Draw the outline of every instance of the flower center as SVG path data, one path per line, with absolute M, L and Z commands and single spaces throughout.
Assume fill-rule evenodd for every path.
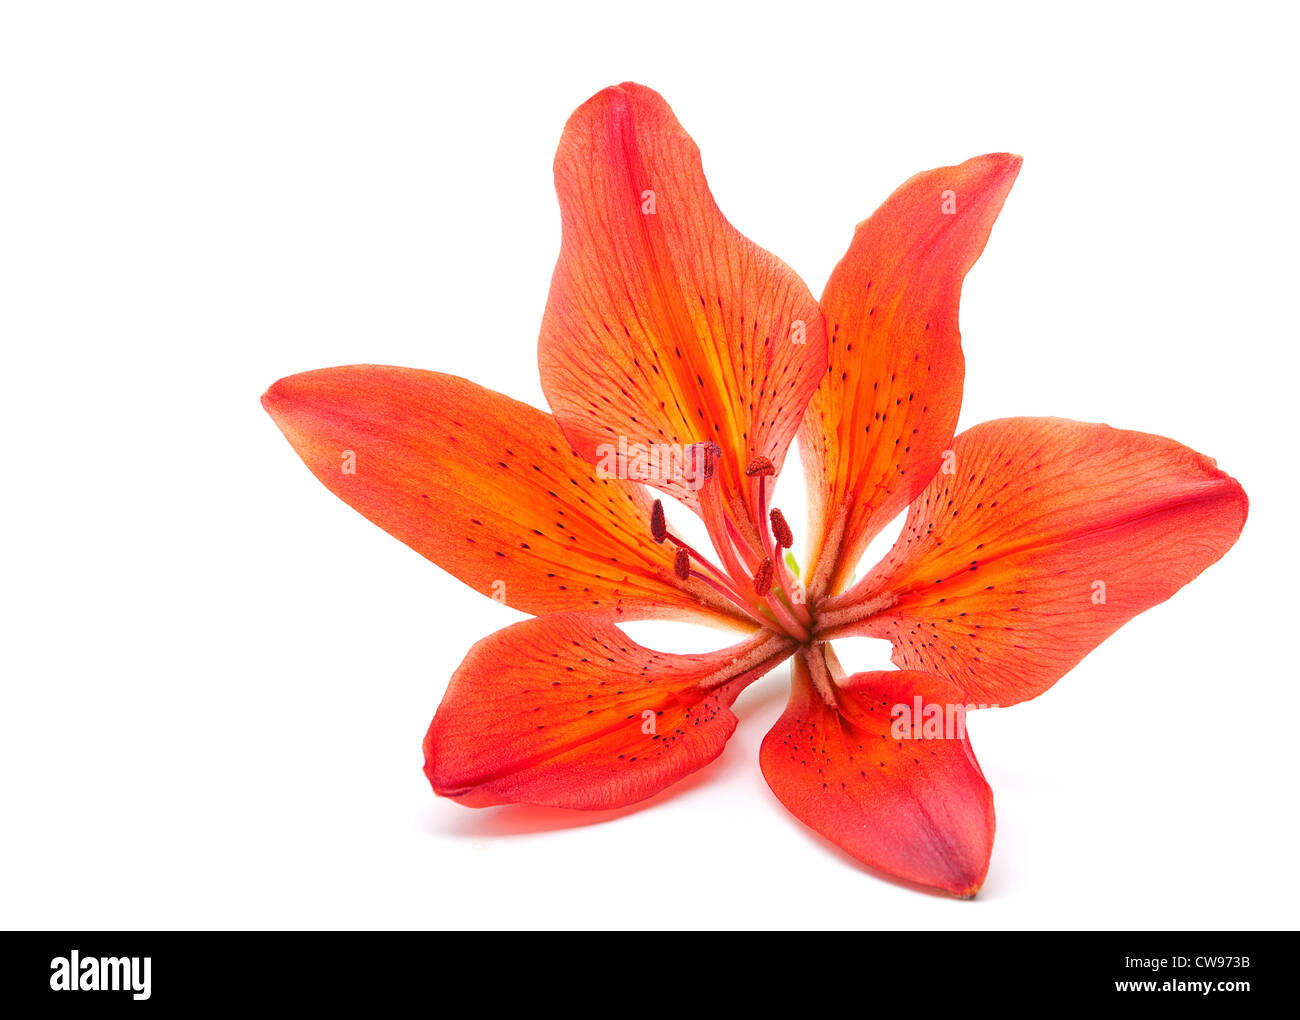
M 675 548 L 674 574 L 681 582 L 697 581 L 760 624 L 805 643 L 811 639 L 812 621 L 804 590 L 788 569 L 782 553 L 793 545 L 791 530 L 780 509 L 768 507 L 768 479 L 776 474 L 769 458 L 756 456 L 743 471 L 750 482 L 758 520 L 753 522 L 743 506 L 726 506 L 715 473 L 721 450 L 715 443 L 703 444 L 699 495 L 701 515 L 720 565 L 716 564 L 668 529 L 661 500 L 654 501 L 649 525 L 655 542 L 670 542 Z

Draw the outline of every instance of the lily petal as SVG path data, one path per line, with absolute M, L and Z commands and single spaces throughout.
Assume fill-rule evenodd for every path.
M 752 631 L 753 623 L 696 582 L 677 581 L 673 573 L 673 549 L 653 542 L 650 532 L 651 503 L 644 487 L 599 477 L 568 447 L 550 415 L 454 376 L 403 368 L 363 365 L 317 370 L 279 380 L 264 395 L 263 404 L 308 467 L 326 487 L 373 522 L 477 590 L 522 611 L 536 614 L 580 610 L 627 619 L 690 616 Z
M 520 622 L 476 643 L 454 675 L 425 740 L 426 773 L 436 793 L 475 807 L 512 802 L 587 809 L 617 808 L 645 799 L 717 758 L 738 722 L 729 708 L 741 690 L 790 655 L 794 642 L 764 631 L 735 646 L 706 655 L 670 655 L 639 646 L 607 621 L 569 613 Z
M 827 624 L 875 606 L 875 612 L 840 632 L 889 638 L 894 644 L 893 661 L 902 668 L 930 670 L 959 686 L 973 701 L 1006 706 L 1041 694 L 1124 622 L 1168 598 L 1233 546 L 1247 517 L 1248 501 L 1240 485 L 1205 456 L 1160 436 L 1052 418 L 1011 418 L 980 424 L 955 438 L 954 474 L 939 473 L 910 511 L 902 534 L 888 556 L 850 592 L 825 604 Z
M 761 766 L 765 779 L 780 801 L 800 820 L 862 862 L 888 874 L 964 897 L 974 896 L 986 877 L 995 829 L 993 798 L 964 732 L 964 715 L 957 731 L 939 730 L 926 739 L 923 719 L 913 718 L 894 731 L 895 705 L 912 710 L 918 697 L 926 708 L 938 705 L 945 720 L 950 717 L 945 706 L 961 704 L 961 690 L 925 673 L 896 671 L 858 673 L 830 686 L 834 707 L 819 693 L 801 656 L 795 660 L 794 679 L 786 711 L 761 744 Z
M 818 306 L 805 284 L 785 264 L 741 235 L 720 213 L 706 184 L 697 148 L 660 95 L 647 88 L 629 83 L 603 90 L 576 111 L 567 124 L 555 160 L 555 178 L 563 225 L 562 243 L 540 336 L 539 359 L 543 389 L 557 420 L 573 447 L 592 463 L 611 459 L 620 475 L 646 481 L 698 510 L 698 501 L 688 473 L 656 467 L 646 479 L 644 450 L 712 441 L 722 447 L 720 469 L 726 507 L 743 498 L 751 526 L 757 514 L 756 499 L 743 470 L 755 457 L 767 457 L 778 470 L 826 365 L 826 337 Z
M 811 504 L 812 550 L 809 561 L 809 596 L 842 591 L 871 539 L 913 500 L 934 475 L 955 431 L 962 397 L 964 363 L 958 327 L 958 305 L 963 279 L 982 251 L 1022 162 L 1018 155 L 992 154 L 916 175 L 898 188 L 870 218 L 859 224 L 849 249 L 832 274 L 820 302 L 830 337 L 829 369 L 808 408 L 800 435 L 800 448 Z

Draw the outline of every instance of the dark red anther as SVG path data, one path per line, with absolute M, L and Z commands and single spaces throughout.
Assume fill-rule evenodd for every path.
M 677 577 L 682 580 L 688 579 L 690 572 L 690 556 L 684 548 L 677 547 L 675 556 L 674 567 L 674 572 Z
M 667 526 L 662 502 L 656 499 L 653 504 L 651 518 L 651 530 L 652 536 L 657 543 L 662 543 L 667 538 Z
M 775 469 L 770 459 L 764 456 L 757 456 L 751 460 L 745 469 L 746 476 L 771 476 L 775 474 Z
M 772 508 L 769 513 L 769 517 L 773 536 L 778 546 L 787 549 L 793 546 L 793 538 L 791 530 L 781 511 L 776 508 Z
M 765 598 L 771 590 L 774 568 L 772 561 L 765 558 L 755 574 L 753 580 L 754 592 L 761 598 Z
M 721 448 L 717 443 L 710 441 L 704 444 L 703 457 L 703 480 L 708 480 L 712 478 L 720 460 L 722 452 Z

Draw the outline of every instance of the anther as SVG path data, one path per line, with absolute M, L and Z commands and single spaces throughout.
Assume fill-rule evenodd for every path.
M 775 469 L 770 459 L 764 456 L 757 456 L 750 461 L 745 469 L 745 475 L 750 477 L 759 476 L 771 476 L 775 474 Z
M 677 547 L 675 555 L 674 568 L 675 575 L 681 580 L 686 580 L 690 575 L 690 556 L 684 548 Z
M 702 459 L 702 479 L 706 481 L 712 478 L 722 454 L 721 446 L 714 442 L 710 441 L 703 444 Z M 697 458 L 701 456 L 698 452 Z
M 663 506 L 661 500 L 655 500 L 653 504 L 650 524 L 652 536 L 657 543 L 662 543 L 667 538 L 667 526 Z
M 790 548 L 793 544 L 793 538 L 791 530 L 781 511 L 776 508 L 771 508 L 769 515 L 773 537 L 780 548 Z
M 774 568 L 772 560 L 765 558 L 758 568 L 753 579 L 754 592 L 761 598 L 765 598 L 771 590 Z

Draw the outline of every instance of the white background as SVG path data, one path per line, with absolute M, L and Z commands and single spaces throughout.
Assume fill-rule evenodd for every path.
M 712 5 L 690 4 L 6 4 L 0 22 L 0 319 L 3 341 L 4 704 L 0 721 L 0 923 L 17 927 L 471 926 L 1272 927 L 1295 925 L 1296 277 L 1295 25 L 1283 6 L 1167 6 Z M 474 593 L 362 519 L 314 481 L 259 406 L 259 394 L 279 375 L 346 362 L 393 363 L 457 373 L 542 407 L 534 347 L 559 235 L 550 164 L 564 119 L 597 89 L 630 78 L 659 89 L 701 146 L 714 193 L 736 226 L 795 266 L 817 294 L 856 224 L 911 173 L 997 149 L 1023 153 L 1026 165 L 962 300 L 968 370 L 963 426 L 1008 414 L 1054 414 L 1167 434 L 1214 457 L 1247 487 L 1253 510 L 1239 545 L 1180 595 L 1128 625 L 1040 700 L 972 719 L 973 742 L 997 798 L 998 832 L 987 885 L 974 903 L 917 893 L 868 874 L 785 813 L 760 778 L 756 746 L 782 708 L 789 673 L 782 667 L 739 700 L 740 727 L 719 762 L 639 810 L 592 816 L 524 808 L 473 811 L 433 797 L 421 772 L 421 740 L 448 678 L 471 643 L 519 615 Z M 732 637 L 643 624 L 634 635 L 669 651 L 712 648 Z M 849 665 L 884 667 L 886 646 L 862 641 Z M 801 485 L 792 471 L 778 498 L 797 521 Z

